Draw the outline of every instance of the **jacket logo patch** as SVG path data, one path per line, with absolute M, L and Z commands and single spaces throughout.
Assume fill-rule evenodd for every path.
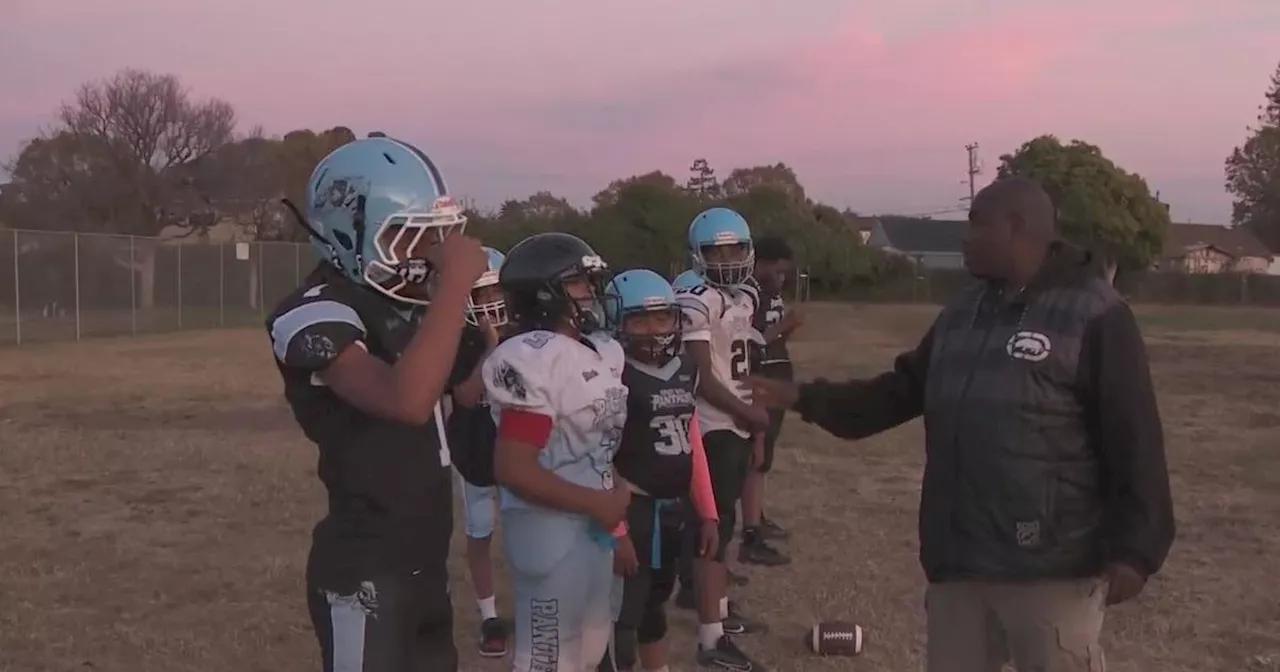
M 1039 521 L 1020 521 L 1016 523 L 1016 541 L 1019 547 L 1035 547 L 1041 545 L 1041 526 Z
M 1018 331 L 1006 342 L 1006 352 L 1011 358 L 1034 362 L 1039 362 L 1048 358 L 1052 349 L 1052 345 L 1050 339 L 1042 333 L 1029 331 Z

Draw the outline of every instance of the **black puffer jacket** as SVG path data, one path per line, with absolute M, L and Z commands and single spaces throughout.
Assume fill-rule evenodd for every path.
M 924 414 L 927 458 L 919 512 L 920 560 L 930 581 L 965 579 L 1022 580 L 1094 575 L 1106 562 L 1121 561 L 1148 575 L 1159 570 L 1174 538 L 1174 526 L 1161 427 L 1143 342 L 1131 310 L 1113 288 L 1098 276 L 1086 252 L 1059 242 L 1034 281 L 1024 290 L 1010 296 L 990 283 L 979 283 L 957 294 L 942 311 L 917 348 L 898 357 L 894 370 L 872 380 L 833 384 L 820 381 L 803 387 L 796 411 L 840 437 L 863 438 Z

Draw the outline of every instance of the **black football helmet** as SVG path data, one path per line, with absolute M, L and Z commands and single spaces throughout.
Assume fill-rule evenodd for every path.
M 509 318 L 524 329 L 553 329 L 564 319 L 568 319 L 583 335 L 605 328 L 606 302 L 605 286 L 610 279 L 607 265 L 585 241 L 568 233 L 550 232 L 530 236 L 513 247 L 508 253 L 499 273 L 499 283 L 505 295 Z M 565 280 L 580 277 L 589 282 L 593 295 L 589 300 L 573 299 L 565 290 Z

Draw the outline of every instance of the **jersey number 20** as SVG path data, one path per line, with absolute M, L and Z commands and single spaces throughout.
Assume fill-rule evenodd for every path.
M 748 342 L 744 340 L 738 340 L 731 343 L 730 371 L 732 379 L 736 381 L 742 380 L 750 374 L 749 367 L 749 349 Z
M 654 444 L 655 452 L 664 456 L 675 456 L 692 453 L 692 449 L 689 439 L 689 435 L 692 413 L 676 416 L 667 415 L 654 417 L 649 424 L 656 434 L 656 439 Z

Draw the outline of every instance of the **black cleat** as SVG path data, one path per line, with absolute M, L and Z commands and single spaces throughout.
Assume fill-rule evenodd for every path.
M 740 635 L 760 634 L 767 632 L 768 628 L 764 623 L 753 620 L 745 616 L 739 611 L 735 602 L 729 600 L 728 607 L 728 616 L 722 620 L 722 626 L 725 634 Z
M 706 649 L 699 646 L 696 659 L 698 666 L 736 672 L 767 672 L 764 667 L 750 658 L 736 646 L 728 635 L 720 637 L 714 649 Z

